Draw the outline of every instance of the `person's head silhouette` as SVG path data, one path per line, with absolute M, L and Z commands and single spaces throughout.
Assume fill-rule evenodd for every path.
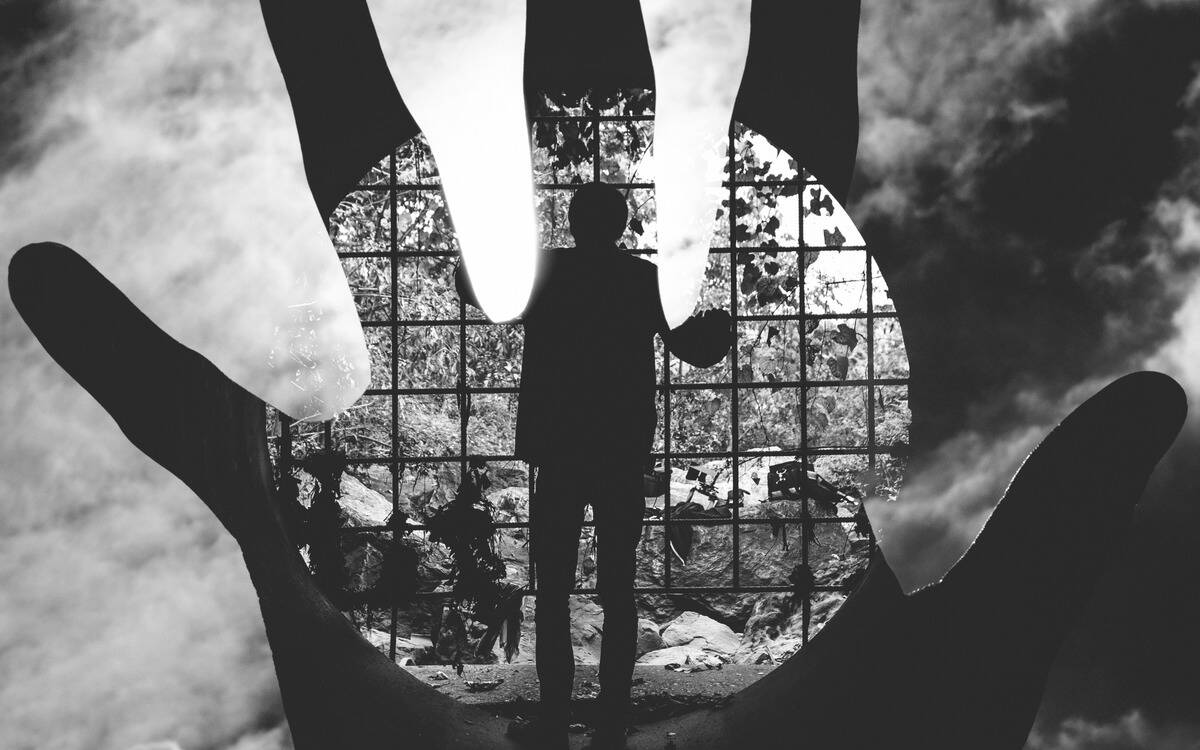
M 623 234 L 627 225 L 628 213 L 628 205 L 623 195 L 615 188 L 607 184 L 594 182 L 577 189 L 570 205 L 568 215 L 571 232 L 579 246 L 612 245 Z

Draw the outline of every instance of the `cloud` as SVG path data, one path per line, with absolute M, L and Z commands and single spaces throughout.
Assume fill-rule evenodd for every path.
M 30 341 L 11 316 L 0 327 L 0 418 L 7 427 L 0 436 L 0 472 L 5 484 L 0 503 L 0 621 L 0 701 L 5 707 L 5 720 L 0 723 L 0 747 L 13 748 L 115 749 L 168 738 L 187 750 L 224 747 L 248 733 L 279 724 L 283 711 L 256 600 L 236 544 L 191 492 L 131 447 L 104 412 Z
M 1080 718 L 1067 719 L 1051 730 L 1037 729 L 1030 736 L 1024 750 L 1197 750 L 1200 746 L 1200 725 L 1190 724 L 1165 724 L 1150 720 L 1140 712 L 1134 711 L 1109 723 L 1095 722 Z
M 910 589 L 938 579 L 972 541 L 1023 458 L 1072 408 L 1117 374 L 1145 367 L 1162 369 L 1183 380 L 1194 400 L 1200 393 L 1193 351 L 1200 333 L 1199 307 L 1200 109 L 1197 105 L 1200 3 L 1037 0 L 967 4 L 932 0 L 924 3 L 865 3 L 861 49 L 863 132 L 855 199 L 849 205 L 883 266 L 899 309 L 914 370 L 913 403 L 937 413 L 916 415 L 926 442 L 897 502 L 870 508 L 889 560 Z
M 6 84 L 25 115 L 0 167 L 0 261 L 24 244 L 52 239 L 71 246 L 95 264 L 171 335 L 207 356 L 236 381 L 297 417 L 334 413 L 355 400 L 368 383 L 366 352 L 352 299 L 306 183 L 290 106 L 257 5 L 228 1 L 206 4 L 59 0 L 54 9 L 65 18 L 61 31 L 19 53 L 10 64 L 37 77 L 16 76 Z

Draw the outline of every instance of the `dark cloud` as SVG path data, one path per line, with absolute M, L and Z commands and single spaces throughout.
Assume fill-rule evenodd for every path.
M 1156 211 L 1161 200 L 1185 198 L 1200 202 L 1193 182 L 1184 182 L 1181 165 L 1196 161 L 1198 107 L 1184 100 L 1200 59 L 1200 4 L 1115 2 L 1005 4 L 1009 10 L 940 2 L 870 5 L 863 17 L 864 135 L 853 211 L 879 257 L 902 315 L 914 373 L 914 401 L 917 437 L 933 445 L 988 411 L 1007 411 L 1011 396 L 1028 388 L 1065 390 L 1092 374 L 1123 370 L 1172 336 L 1171 317 L 1186 292 L 1178 278 L 1195 270 L 1195 253 L 1162 251 L 1173 240 Z
M 872 509 L 888 555 L 913 585 L 937 578 L 972 539 L 1027 451 L 1072 407 L 1118 373 L 1142 367 L 1162 368 L 1184 381 L 1195 408 L 1200 396 L 1200 291 L 1196 270 L 1200 241 L 1200 3 L 1187 0 L 1017 0 L 977 4 L 930 1 L 865 3 L 861 56 L 863 135 L 852 210 L 879 260 L 902 318 L 912 366 L 915 460 L 899 502 Z M 1066 649 L 1048 689 L 1044 711 L 1051 723 L 1080 715 L 1109 717 L 1147 706 L 1179 719 L 1197 719 L 1200 612 L 1192 550 L 1200 546 L 1196 456 L 1200 449 L 1200 420 L 1193 421 L 1160 467 L 1133 529 Z M 1117 740 L 1105 744 L 1078 725 L 1054 732 L 1035 747 L 1158 747 Z

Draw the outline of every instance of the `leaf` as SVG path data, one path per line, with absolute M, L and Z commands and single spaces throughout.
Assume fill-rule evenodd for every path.
M 856 346 L 860 336 L 852 329 L 843 323 L 839 323 L 837 331 L 831 336 L 835 343 L 850 347 L 851 352 Z
M 848 357 L 844 355 L 837 355 L 839 356 L 827 358 L 827 364 L 832 375 L 836 379 L 841 380 L 845 380 L 848 374 L 849 362 Z
M 810 318 L 805 319 L 805 332 L 806 336 L 812 334 L 819 326 L 820 322 L 818 319 Z
M 767 331 L 767 343 L 770 344 L 773 340 L 775 338 L 779 336 L 780 332 L 778 328 L 774 326 L 768 326 Z
M 750 364 L 744 364 L 739 367 L 738 374 L 739 382 L 754 382 L 754 375 L 753 370 Z
M 740 288 L 743 294 L 749 294 L 755 291 L 757 283 L 762 277 L 762 273 L 758 266 L 752 263 L 747 263 L 744 267 Z
M 824 230 L 824 237 L 826 246 L 835 247 L 840 247 L 846 244 L 846 239 L 839 227 L 835 227 L 833 231 Z
M 629 228 L 636 234 L 640 236 L 644 231 L 644 227 L 642 221 L 637 217 L 633 217 L 628 224 Z
M 777 274 L 780 269 L 779 263 L 773 261 L 769 261 L 764 264 L 764 269 L 767 274 L 773 275 Z
M 756 297 L 759 305 L 763 306 L 779 302 L 786 301 L 786 297 L 780 289 L 778 279 L 763 277 L 758 280 L 756 287 Z
M 832 196 L 828 194 L 824 194 L 820 188 L 814 188 L 809 191 L 810 198 L 808 208 L 809 213 L 821 216 L 832 216 L 834 212 L 834 208 Z M 822 215 L 822 211 L 827 212 Z

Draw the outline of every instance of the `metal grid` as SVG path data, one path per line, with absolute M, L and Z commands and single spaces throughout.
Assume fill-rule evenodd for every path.
M 875 367 L 877 324 L 897 321 L 894 309 L 876 309 L 878 271 L 863 245 L 833 248 L 805 244 L 806 195 L 815 202 L 823 189 L 804 169 L 786 179 L 739 179 L 736 147 L 745 133 L 738 125 L 730 128 L 726 181 L 725 244 L 710 248 L 710 282 L 728 284 L 727 306 L 738 334 L 726 364 L 709 369 L 725 371 L 715 379 L 679 377 L 687 367 L 661 349 L 659 372 L 661 438 L 656 438 L 654 457 L 670 477 L 673 466 L 727 459 L 732 467 L 732 497 L 740 496 L 742 466 L 748 461 L 772 457 L 813 461 L 823 456 L 851 456 L 864 458 L 868 477 L 879 476 L 878 462 L 903 456 L 904 444 L 881 445 L 876 436 L 876 406 L 882 389 L 906 390 L 907 372 L 878 378 Z M 457 258 L 452 237 L 410 237 L 413 226 L 401 227 L 399 219 L 409 202 L 441 205 L 441 189 L 427 148 L 419 137 L 398 149 L 370 172 L 343 205 L 370 205 L 383 236 L 339 248 L 342 260 L 369 259 L 379 261 L 390 292 L 381 304 L 356 295 L 369 343 L 374 342 L 390 361 L 373 363 L 373 386 L 364 397 L 388 402 L 390 441 L 365 450 L 347 450 L 350 465 L 384 465 L 390 467 L 393 510 L 400 505 L 402 471 L 418 465 L 457 462 L 464 472 L 470 457 L 491 463 L 517 460 L 511 452 L 474 451 L 468 425 L 475 398 L 493 396 L 514 398 L 519 391 L 514 374 L 502 385 L 468 372 L 470 338 L 481 330 L 496 327 L 454 295 L 452 282 L 441 279 L 449 297 L 435 309 L 414 310 L 401 299 L 401 271 L 423 258 Z M 740 503 L 731 503 L 731 518 L 687 519 L 687 525 L 730 528 L 734 559 L 731 579 L 726 585 L 678 586 L 666 533 L 662 533 L 662 586 L 637 586 L 639 594 L 762 594 L 794 591 L 790 582 L 756 586 L 743 582 L 741 559 L 743 526 L 789 524 L 801 527 L 801 560 L 809 562 L 810 529 L 823 524 L 852 524 L 853 515 L 815 515 L 808 500 L 801 500 L 799 515 L 767 518 L 742 518 Z M 742 198 L 738 191 L 799 188 L 796 244 L 759 246 L 740 241 L 735 206 Z M 782 261 L 790 258 L 800 270 L 797 311 L 780 314 L 747 311 L 737 272 L 746 253 L 768 252 Z M 853 445 L 810 445 L 810 398 L 821 389 L 860 389 L 866 408 L 865 443 Z M 821 378 L 805 357 L 807 331 L 826 322 L 863 324 L 866 342 L 866 369 L 856 377 Z M 822 253 L 854 253 L 861 257 L 865 307 L 854 311 L 808 309 L 808 267 L 818 263 Z M 452 398 L 458 411 L 457 447 L 441 455 L 412 455 L 402 449 L 404 399 Z M 793 389 L 799 397 L 798 444 L 767 449 L 745 443 L 742 427 L 746 395 Z M 728 394 L 729 422 L 727 450 L 692 450 L 673 444 L 673 435 L 681 432 L 675 401 L 697 391 Z M 743 358 L 743 325 L 793 327 L 799 333 L 795 356 L 802 359 L 797 378 L 759 380 Z M 651 191 L 653 181 L 605 179 L 601 149 L 603 129 L 653 121 L 653 115 L 608 114 L 585 107 L 582 113 L 548 114 L 534 119 L 534 128 L 569 122 L 591 129 L 590 180 L 607 182 L 624 191 Z M 444 338 L 447 352 L 457 347 L 456 382 L 421 385 L 403 375 L 410 364 L 397 355 L 402 340 L 413 334 Z M 282 470 L 289 471 L 304 439 L 310 447 L 346 448 L 337 423 L 296 424 L 281 415 L 278 454 Z M 803 643 L 808 642 L 813 594 L 849 590 L 847 585 L 817 585 L 803 601 Z M 585 178 L 577 173 L 567 183 L 556 178 L 535 183 L 540 196 L 577 189 Z M 646 519 L 647 528 L 686 522 L 670 519 L 672 500 L 668 482 L 661 519 Z M 387 532 L 387 526 L 365 526 L 343 530 L 347 534 Z M 397 608 L 391 611 L 390 652 L 395 656 Z M 527 521 L 496 523 L 499 529 L 528 528 Z M 629 251 L 653 257 L 654 247 L 638 246 Z M 417 597 L 446 597 L 449 592 L 433 591 Z M 575 594 L 595 593 L 593 588 L 576 587 Z M 530 563 L 529 582 L 535 585 L 536 575 Z M 549 221 L 556 222 L 552 204 Z

